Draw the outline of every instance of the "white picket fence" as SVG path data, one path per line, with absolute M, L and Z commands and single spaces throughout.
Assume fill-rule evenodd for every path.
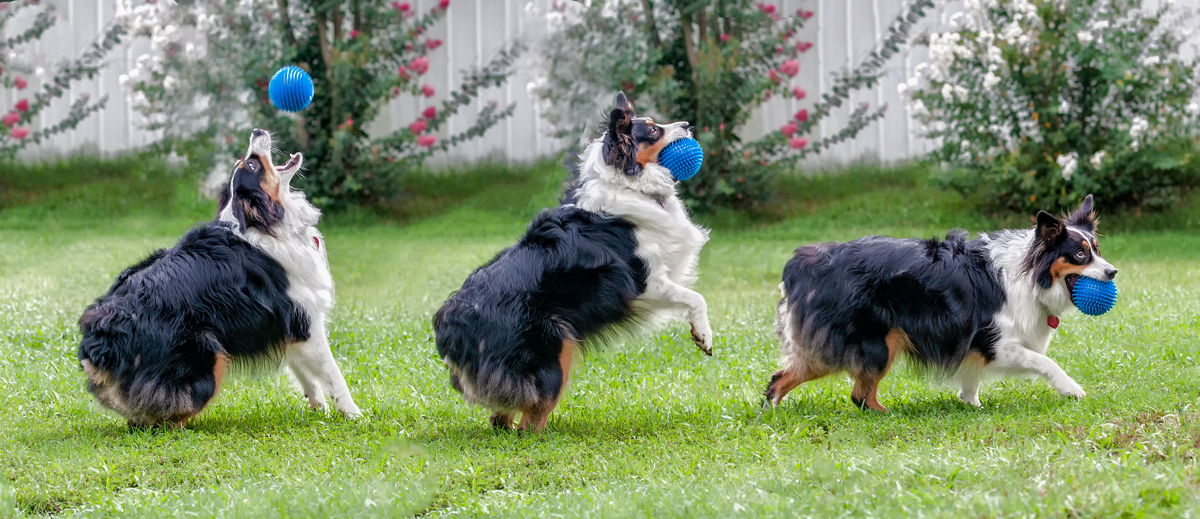
M 753 138 L 781 127 L 798 109 L 810 106 L 831 81 L 831 74 L 857 63 L 876 43 L 905 2 L 898 0 L 776 0 L 785 14 L 804 7 L 817 15 L 801 37 L 816 44 L 802 56 L 797 85 L 810 92 L 806 100 L 776 98 L 763 105 L 741 131 L 744 138 Z M 486 61 L 508 42 L 517 37 L 535 38 L 544 29 L 542 19 L 528 15 L 527 4 L 546 10 L 552 0 L 452 0 L 446 21 L 437 25 L 428 36 L 444 40 L 445 44 L 430 55 L 432 64 L 426 79 L 442 96 L 460 82 L 460 69 Z M 28 153 L 30 158 L 76 151 L 91 151 L 109 154 L 137 148 L 152 142 L 155 136 L 141 128 L 141 115 L 131 109 L 117 78 L 132 67 L 137 57 L 149 50 L 149 41 L 128 40 L 109 55 L 109 66 L 96 78 L 73 85 L 70 98 L 83 94 L 110 96 L 106 109 L 88 119 L 75 129 Z M 886 76 L 877 88 L 855 93 L 849 103 L 822 122 L 818 132 L 828 134 L 844 127 L 850 107 L 866 101 L 874 106 L 888 104 L 887 116 L 852 140 L 829 150 L 819 158 L 820 163 L 839 163 L 859 159 L 893 161 L 925 153 L 930 145 L 915 135 L 895 86 L 906 80 L 911 67 L 925 58 L 922 48 L 894 57 L 886 66 Z M 476 105 L 494 100 L 503 104 L 516 103 L 516 113 L 481 138 L 461 145 L 439 160 L 444 163 L 489 159 L 526 160 L 559 152 L 563 143 L 546 136 L 536 108 L 525 87 L 533 79 L 532 64 L 527 55 L 507 85 L 485 91 Z M 113 0 L 45 0 L 58 6 L 58 23 L 38 42 L 21 48 L 31 52 L 25 59 L 50 70 L 54 61 L 79 53 L 112 20 L 115 8 Z M 426 107 L 425 99 L 401 98 L 393 102 L 368 129 L 378 134 L 403 129 Z M 442 137 L 470 126 L 480 106 L 471 106 L 449 120 Z M 69 102 L 61 100 L 45 111 L 38 124 L 49 125 L 65 116 Z M 8 106 L 31 91 L 0 91 L 0 106 Z M 952 3 L 921 22 L 938 24 L 957 7 Z M 438 0 L 410 0 L 417 9 L 430 9 Z M 1200 0 L 1181 0 L 1180 5 L 1200 8 Z M 31 78 L 30 89 L 38 87 L 37 78 Z

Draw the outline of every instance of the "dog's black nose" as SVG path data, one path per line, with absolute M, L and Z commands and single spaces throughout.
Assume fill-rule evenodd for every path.
M 1118 271 L 1117 269 L 1109 269 L 1105 271 L 1106 275 L 1108 276 L 1110 280 L 1114 278 L 1117 275 Z
M 687 130 L 690 128 L 690 124 L 687 122 L 681 122 L 681 127 L 683 130 Z
M 257 128 L 252 131 L 252 137 L 258 137 L 266 135 L 266 133 L 264 130 L 258 129 Z

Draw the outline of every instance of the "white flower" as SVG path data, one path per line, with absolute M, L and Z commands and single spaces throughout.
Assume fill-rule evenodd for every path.
M 958 98 L 960 102 L 966 102 L 968 99 L 969 91 L 964 87 L 955 85 L 954 90 L 954 95 Z
M 1004 64 L 1003 55 L 1001 49 L 997 46 L 993 45 L 988 45 L 986 52 L 986 59 L 989 63 L 996 64 Z
M 1011 43 L 1018 39 L 1018 38 L 1024 34 L 1023 30 L 1017 22 L 1013 21 L 1001 31 L 1001 39 L 1006 42 Z
M 148 99 L 142 91 L 136 91 L 133 96 L 133 100 L 135 105 L 144 105 L 148 103 Z
M 971 142 L 968 140 L 964 139 L 961 143 L 960 145 L 961 149 L 966 150 L 970 148 Z
M 1089 162 L 1093 168 L 1099 170 L 1102 166 L 1102 161 L 1106 155 L 1106 151 L 1102 150 L 1095 153 L 1089 160 Z
M 944 84 L 941 90 L 942 97 L 948 102 L 953 102 L 953 98 L 955 89 L 952 85 L 948 84 Z
M 1094 35 L 1089 31 L 1079 31 L 1076 35 L 1081 44 L 1086 45 L 1092 43 L 1095 39 Z
M 40 76 L 44 75 L 45 71 L 46 70 L 42 67 L 36 67 L 34 71 L 34 75 Z
M 1078 167 L 1078 154 L 1075 152 L 1071 152 L 1065 155 L 1059 154 L 1056 158 L 1056 162 L 1062 169 L 1061 173 L 1064 180 L 1069 181 Z
M 125 87 L 129 81 L 131 79 L 129 75 L 125 74 L 121 74 L 118 79 L 119 83 L 122 87 Z
M 983 80 L 983 86 L 985 90 L 991 90 L 1000 83 L 1000 78 L 992 72 L 989 71 L 985 76 Z
M 1058 114 L 1068 114 L 1070 110 L 1070 104 L 1067 100 L 1063 99 L 1064 100 L 1060 100 L 1060 105 L 1057 110 Z
M 1154 66 L 1160 64 L 1161 60 L 1160 56 L 1148 56 L 1140 59 L 1140 64 L 1145 67 Z
M 1110 26 L 1110 22 L 1107 20 L 1101 20 L 1091 23 L 1090 27 L 1092 31 L 1100 31 L 1106 29 Z
M 1148 120 L 1143 116 L 1138 116 L 1134 117 L 1129 131 L 1130 135 L 1135 141 L 1145 134 L 1149 127 Z
M 163 81 L 163 85 L 164 89 L 169 91 L 174 89 L 177 82 L 176 78 L 173 76 L 166 76 Z
M 909 86 L 907 83 L 899 83 L 897 86 L 897 93 L 902 96 L 904 96 L 908 90 Z
M 927 108 L 924 104 L 922 100 L 918 99 L 907 105 L 911 116 L 918 119 L 929 116 L 930 114 Z
M 1185 111 L 1190 114 L 1193 115 L 1200 113 L 1200 105 L 1196 102 L 1192 102 L 1185 107 Z

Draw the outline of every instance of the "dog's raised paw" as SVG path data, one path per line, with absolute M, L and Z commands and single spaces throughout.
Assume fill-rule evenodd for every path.
M 706 327 L 704 331 L 697 330 L 697 326 L 693 324 L 691 328 L 691 337 L 699 349 L 707 355 L 712 356 L 713 352 L 712 337 L 712 331 Z

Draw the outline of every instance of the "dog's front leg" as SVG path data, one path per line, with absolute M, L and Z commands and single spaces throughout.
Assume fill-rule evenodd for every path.
M 1055 361 L 1044 355 L 1025 348 L 1018 341 L 1006 341 L 997 344 L 995 348 L 995 358 L 987 367 L 1005 370 L 1021 370 L 1037 374 L 1046 380 L 1060 395 L 1077 398 L 1082 398 L 1087 396 L 1081 386 L 1068 375 Z
M 697 292 L 672 281 L 665 276 L 658 276 L 648 281 L 646 289 L 642 297 L 646 301 L 669 307 L 681 307 L 687 311 L 687 317 L 691 326 L 692 339 L 701 350 L 708 355 L 712 355 L 713 349 L 713 334 L 708 319 L 707 303 L 704 297 Z

